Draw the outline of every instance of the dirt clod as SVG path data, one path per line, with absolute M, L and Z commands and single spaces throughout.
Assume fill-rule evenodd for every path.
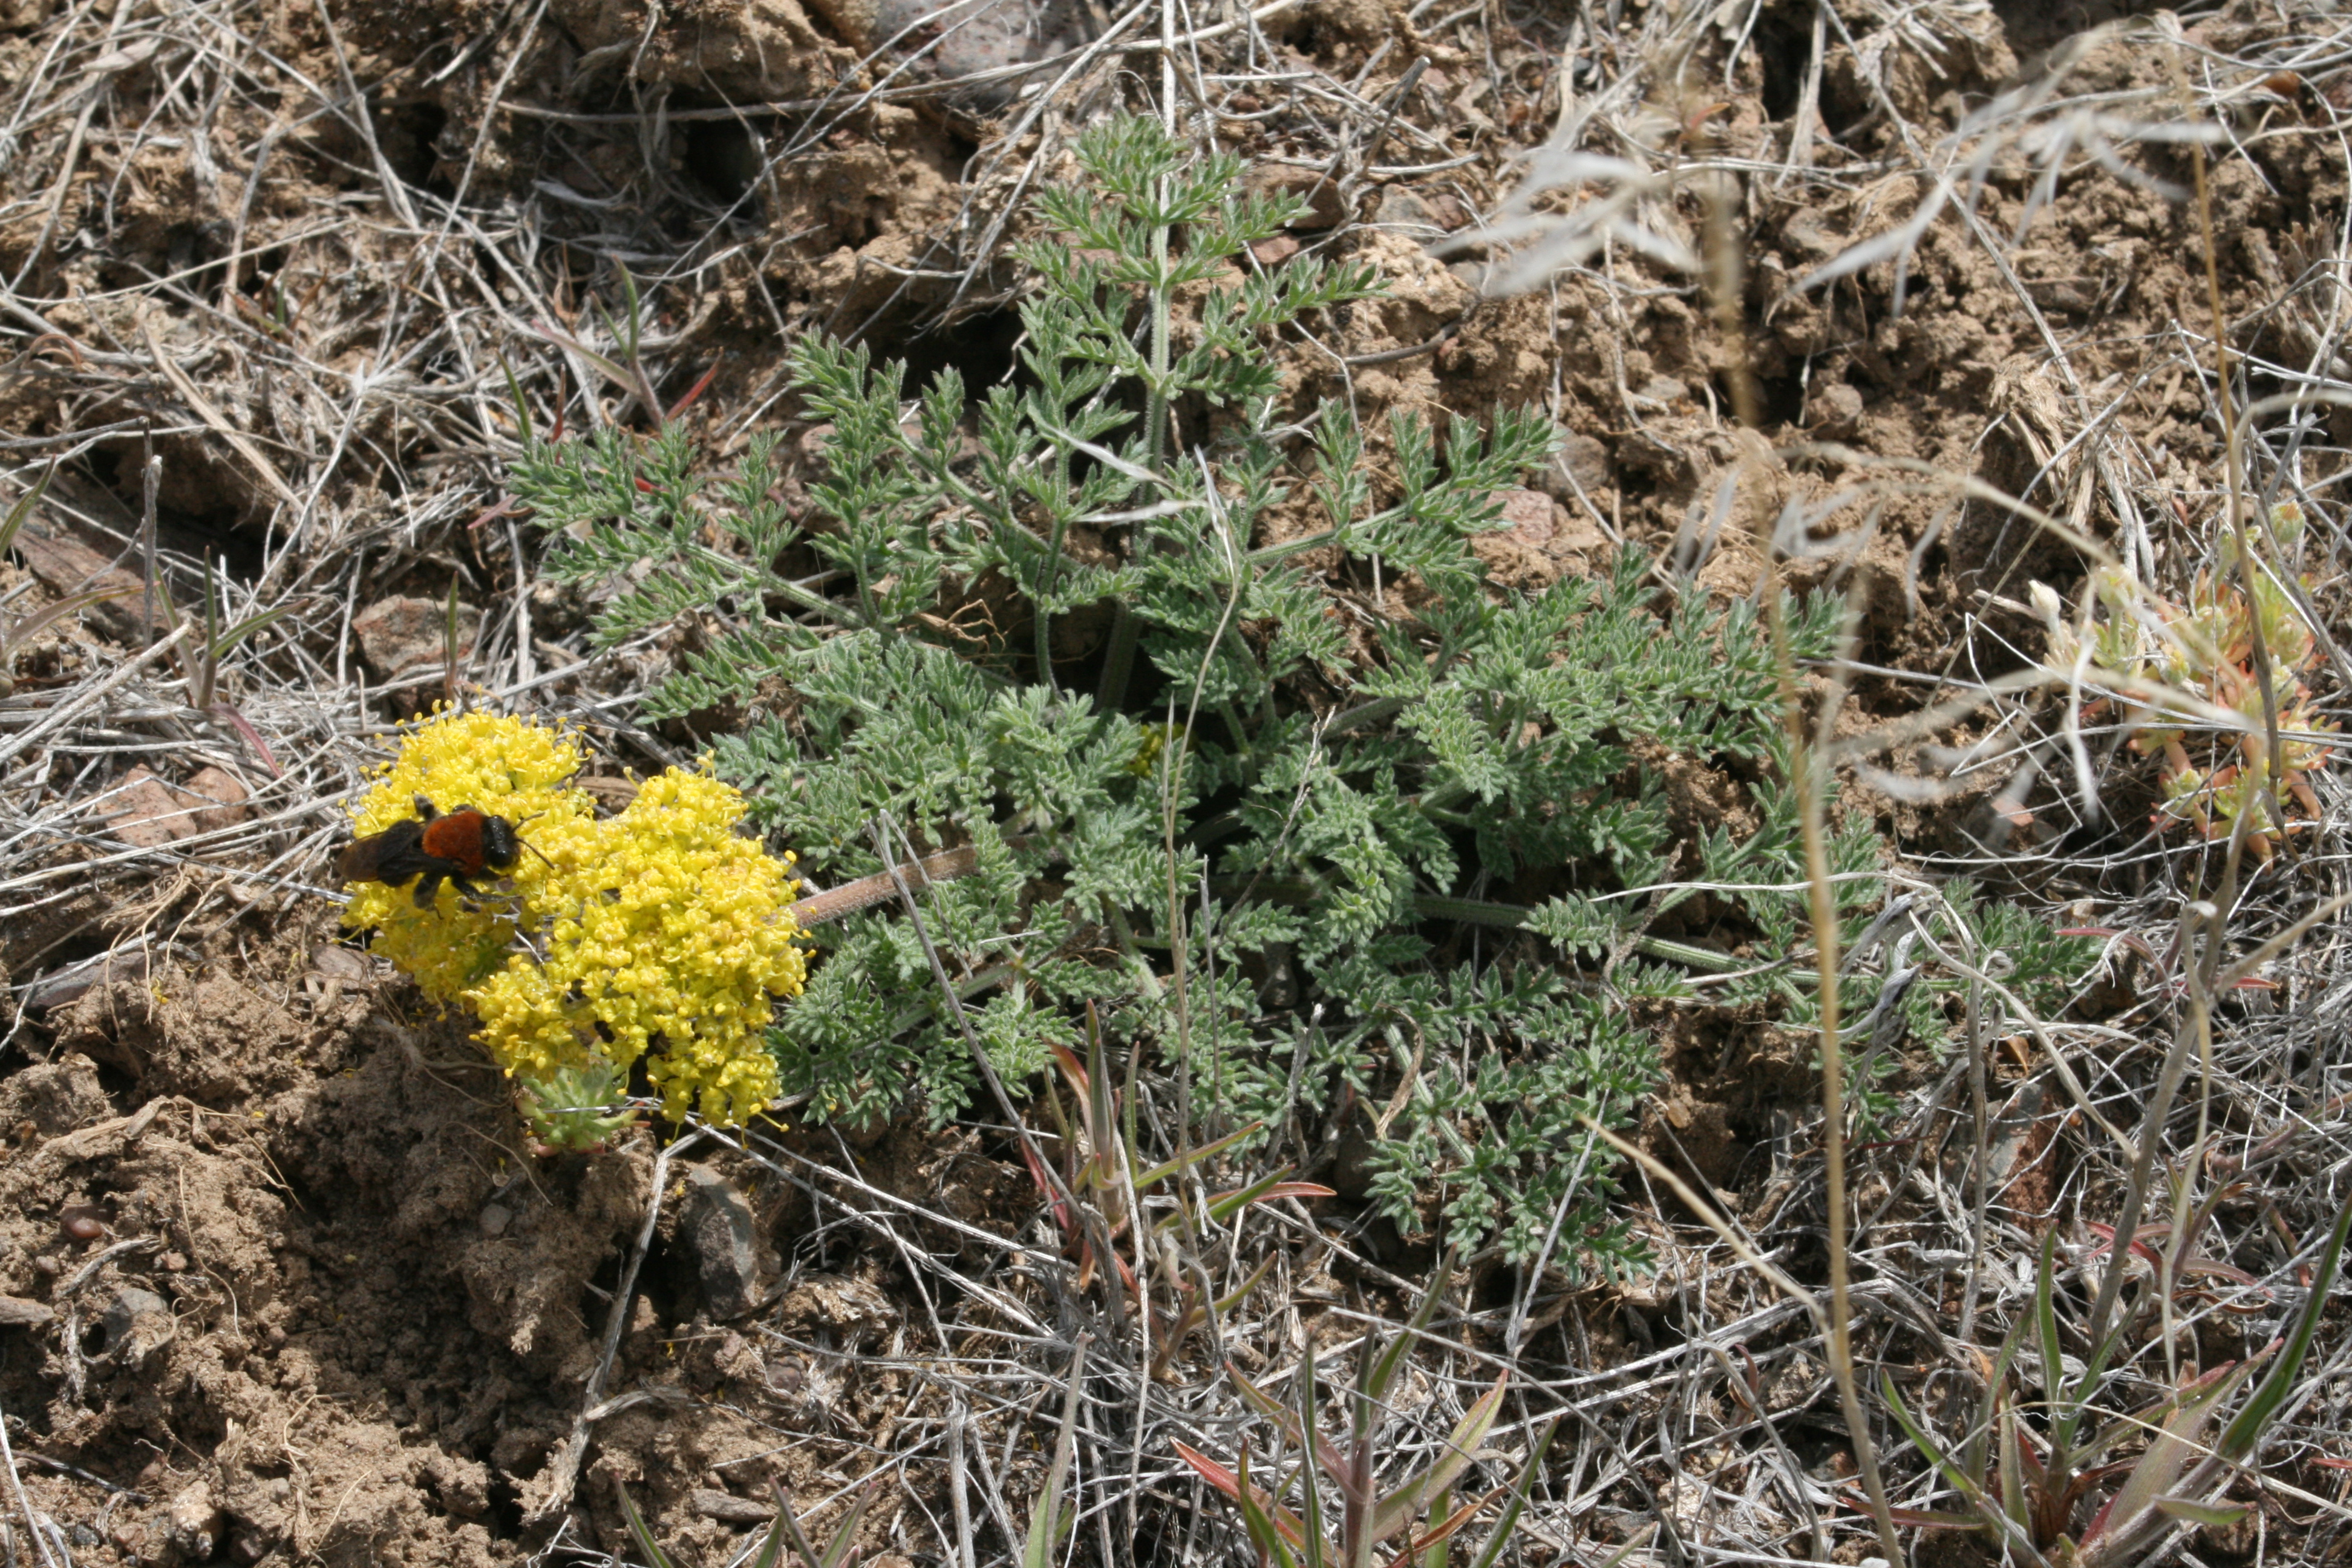
M 757 1300 L 758 1266 L 754 1216 L 750 1204 L 723 1174 L 708 1167 L 696 1167 L 688 1174 L 689 1193 L 682 1226 L 697 1260 L 701 1290 L 713 1320 L 723 1321 L 749 1311 Z

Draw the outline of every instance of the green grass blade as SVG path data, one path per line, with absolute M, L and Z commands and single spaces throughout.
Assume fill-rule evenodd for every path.
M 1192 1150 L 1182 1155 L 1149 1168 L 1135 1178 L 1135 1185 L 1140 1191 L 1190 1165 L 1205 1162 L 1232 1145 L 1263 1130 L 1264 1121 L 1254 1121 L 1241 1128 L 1209 1143 Z
M 1056 1546 L 1071 1521 L 1072 1510 L 1065 1510 L 1064 1495 L 1074 1455 L 1075 1431 L 1081 1394 L 1088 1339 L 1080 1335 L 1067 1380 L 1064 1414 L 1046 1481 L 1034 1503 L 1022 1558 L 1023 1568 L 1052 1568 Z
M 615 1487 L 629 1529 L 646 1555 L 646 1568 L 677 1568 L 675 1562 L 659 1547 L 626 1490 L 616 1479 Z
M 2221 1457 L 2232 1463 L 2242 1462 L 2250 1455 L 2292 1392 L 2328 1300 L 2352 1224 L 2352 1198 L 2347 1198 L 2337 1216 L 2327 1245 L 2315 1269 L 2306 1301 L 2283 1354 L 2235 1418 L 2225 1427 L 2216 1447 Z
M 535 428 L 527 399 L 510 363 L 500 352 L 497 357 L 509 390 L 522 442 L 527 447 L 536 442 Z
M 1384 1398 L 1412 1344 L 1416 1342 L 1431 1319 L 1453 1274 L 1457 1252 L 1450 1247 L 1439 1264 L 1432 1283 L 1403 1332 L 1400 1333 L 1379 1358 L 1368 1363 L 1370 1370 L 1361 1385 L 1363 1393 L 1374 1403 Z
M 1881 1393 L 1889 1411 L 1915 1449 L 1969 1501 L 1988 1521 L 2004 1521 L 2001 1512 L 1979 1482 L 1961 1469 L 1909 1412 L 1889 1374 L 1881 1372 Z
M 2054 1304 L 2054 1255 L 2058 1230 L 2054 1226 L 2044 1236 L 2037 1262 L 2032 1307 L 2034 1332 L 2041 1363 L 2042 1392 L 2053 1413 L 2068 1403 L 2063 1353 Z
M 44 496 L 56 473 L 58 464 L 53 460 L 34 486 L 11 507 L 4 519 L 0 519 L 0 554 L 13 547 L 17 533 Z
M 1556 1418 L 1538 1436 L 1523 1463 L 1502 1511 L 1478 1555 L 1469 1568 L 1493 1568 L 1508 1542 L 1541 1469 L 1542 1463 L 1566 1417 Z
M 1445 1450 L 1424 1474 L 1403 1484 L 1380 1501 L 1373 1517 L 1371 1538 L 1377 1543 L 1410 1525 L 1423 1510 L 1425 1500 L 1447 1491 L 1475 1454 L 1496 1418 L 1507 1386 L 1508 1373 L 1499 1373 L 1495 1384 L 1468 1410 L 1449 1436 Z

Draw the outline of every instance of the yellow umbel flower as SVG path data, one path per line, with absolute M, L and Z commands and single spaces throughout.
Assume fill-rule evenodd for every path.
M 740 792 L 704 773 L 671 770 L 646 783 L 623 813 L 598 821 L 582 793 L 555 787 L 580 766 L 578 744 L 570 735 L 510 719 L 471 714 L 437 716 L 410 733 L 396 762 L 354 814 L 356 830 L 374 833 L 412 812 L 420 794 L 445 808 L 467 803 L 526 825 L 527 851 L 509 874 L 511 894 L 474 907 L 446 887 L 431 910 L 418 910 L 402 889 L 363 886 L 354 896 L 345 923 L 379 929 L 374 948 L 417 978 L 429 994 L 467 1005 L 482 1025 L 477 1037 L 508 1073 L 535 1089 L 596 1079 L 599 1068 L 621 1079 L 641 1056 L 672 1121 L 694 1110 L 720 1125 L 740 1125 L 776 1095 L 775 1066 L 761 1039 L 775 997 L 799 994 L 805 978 L 789 862 L 737 832 L 746 812 Z M 537 1092 L 530 1102 L 560 1112 L 562 1095 Z
M 396 759 L 378 771 L 378 783 L 359 800 L 352 812 L 353 833 L 366 837 L 415 815 L 419 796 L 446 813 L 466 805 L 526 826 L 530 848 L 506 875 L 526 910 L 565 863 L 558 849 L 594 825 L 590 799 L 581 792 L 559 787 L 583 766 L 583 755 L 572 733 L 486 712 L 436 713 L 408 731 Z M 436 1001 L 452 1004 L 505 963 L 517 931 L 514 910 L 492 902 L 473 908 L 455 887 L 443 885 L 431 910 L 417 909 L 407 889 L 364 882 L 355 885 L 342 921 L 349 929 L 375 929 L 373 950 L 409 974 Z

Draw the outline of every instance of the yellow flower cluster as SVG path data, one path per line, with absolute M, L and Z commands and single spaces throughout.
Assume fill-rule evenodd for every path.
M 421 796 L 444 813 L 470 805 L 519 825 L 529 846 L 505 877 L 528 918 L 550 897 L 550 878 L 582 868 L 566 852 L 594 829 L 593 807 L 584 793 L 562 787 L 583 765 L 584 754 L 572 733 L 485 712 L 436 713 L 407 732 L 398 755 L 352 809 L 352 831 L 363 838 L 418 815 L 415 802 Z M 417 909 L 410 887 L 356 883 L 342 920 L 346 928 L 375 930 L 373 950 L 415 978 L 434 1000 L 451 1005 L 507 963 L 515 944 L 517 913 L 509 900 L 488 900 L 472 909 L 457 888 L 444 883 L 431 910 Z
M 415 977 L 429 994 L 469 1006 L 482 1026 L 477 1037 L 509 1075 L 542 1086 L 602 1061 L 625 1073 L 641 1057 L 672 1121 L 693 1110 L 719 1125 L 740 1125 L 777 1094 L 774 1064 L 761 1038 L 776 996 L 799 994 L 805 977 L 789 864 L 736 832 L 745 813 L 740 792 L 706 774 L 672 770 L 646 783 L 625 810 L 600 821 L 581 792 L 558 788 L 581 764 L 573 737 L 509 718 L 467 712 L 437 716 L 418 726 L 353 816 L 355 831 L 366 835 L 414 813 L 420 795 L 446 811 L 467 804 L 518 823 L 527 848 L 505 877 L 509 890 L 474 908 L 446 886 L 432 910 L 416 910 L 407 890 L 363 884 L 355 889 L 345 924 L 377 929 L 373 949 Z

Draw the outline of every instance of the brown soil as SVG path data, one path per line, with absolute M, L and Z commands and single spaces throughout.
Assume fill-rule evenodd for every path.
M 692 1562 L 722 1563 L 755 1528 L 775 1482 L 836 1510 L 904 1422 L 940 1420 L 947 1398 L 905 1368 L 937 1346 L 908 1260 L 866 1230 L 819 1230 L 807 1190 L 733 1154 L 703 1151 L 756 1219 L 755 1304 L 723 1321 L 679 1170 L 603 1389 L 636 1399 L 598 1419 L 575 1501 L 562 1459 L 600 1362 L 612 1293 L 647 1216 L 652 1140 L 594 1157 L 530 1159 L 500 1083 L 448 1021 L 340 943 L 320 900 L 223 900 L 194 871 L 175 884 L 59 890 L 0 933 L 0 961 L 22 987 L 141 933 L 149 952 L 26 1004 L 0 1061 L 0 1406 L 31 1503 L 67 1529 L 78 1562 L 510 1563 L 549 1542 L 635 1556 L 612 1488 L 619 1480 Z M 165 542 L 237 555 L 275 592 L 308 592 L 307 562 L 367 547 L 372 595 L 482 601 L 514 584 L 498 529 L 453 530 L 446 497 L 492 504 L 498 474 L 448 384 L 497 363 L 460 320 L 560 321 L 610 292 L 568 248 L 620 208 L 707 264 L 660 295 L 667 397 L 719 367 L 689 417 L 712 428 L 774 395 L 783 331 L 856 329 L 919 363 L 1004 351 L 1003 266 L 939 321 L 967 246 L 1012 196 L 1010 166 L 973 160 L 989 104 L 886 104 L 844 119 L 774 178 L 747 185 L 732 122 L 681 119 L 651 157 L 626 110 L 662 95 L 677 110 L 814 98 L 856 62 L 876 13 L 818 4 L 557 0 L 520 53 L 526 7 L 266 0 L 250 25 L 273 61 L 196 136 L 89 138 L 58 178 L 69 113 L 33 128 L 19 164 L 48 171 L 0 225 L 0 270 L 43 304 L 0 385 L 11 431 L 37 435 L 152 416 Z M 1356 359 L 1444 340 L 1432 352 L 1345 371 L 1302 349 L 1289 367 L 1299 403 L 1350 395 L 1375 430 L 1388 410 L 1547 405 L 1570 442 L 1485 547 L 1497 580 L 1535 586 L 1644 541 L 1727 595 L 1754 584 L 1753 526 L 1899 458 L 1981 478 L 2065 517 L 2105 503 L 2110 479 L 2066 440 L 2109 403 L 2145 461 L 2129 484 L 2210 513 L 2217 428 L 2174 330 L 2209 327 L 2198 211 L 2093 168 L 2072 174 L 2001 268 L 1952 215 L 1929 228 L 1898 286 L 1891 260 L 1818 291 L 1792 286 L 1832 255 L 1905 221 L 1926 189 L 1915 175 L 1857 180 L 1836 203 L 1780 199 L 1759 176 L 1746 219 L 1747 310 L 1736 342 L 1685 293 L 1612 289 L 1587 274 L 1510 300 L 1478 297 L 1481 258 L 1437 259 L 1423 241 L 1492 206 L 1561 109 L 1550 23 L 1421 37 L 1399 5 L 1318 0 L 1287 24 L 1291 58 L 1345 80 L 1391 42 L 1365 94 L 1427 56 L 1414 115 L 1473 160 L 1381 191 L 1333 249 L 1381 267 L 1391 291 L 1348 315 L 1323 348 Z M 2029 578 L 2074 582 L 2079 558 L 1996 512 L 1925 491 L 1894 497 L 1799 576 L 1866 586 L 1864 663 L 1928 672 L 2038 634 L 2015 607 Z M 2260 105 L 2210 181 L 2224 309 L 2256 324 L 2240 349 L 2301 363 L 2318 325 L 2290 288 L 2343 223 L 2346 169 L 2326 124 L 2340 79 Z M 1780 1189 L 1759 1151 L 1809 1080 L 1788 1041 L 1734 1019 L 1677 1039 L 1647 1140 L 1759 1216 Z M 1949 40 L 1941 75 L 1899 47 L 1864 61 L 1831 33 L 1819 110 L 1857 168 L 1903 149 L 1879 93 L 1924 137 L 1940 137 L 2058 41 L 2034 6 Z M 1015 1245 L 1038 1206 L 1015 1150 L 905 1124 L 851 1147 L 827 1130 L 794 1133 L 808 1155 Z M 529 205 L 549 231 L 541 273 L 496 300 L 459 295 L 432 263 L 436 222 L 393 221 L 397 192 L 464 188 L 468 205 Z M 1692 141 L 1765 158 L 1813 7 L 1773 0 L 1737 80 Z M 1734 429 L 1744 344 L 1772 442 L 1828 445 L 1771 458 L 1712 544 L 1691 523 L 1755 442 Z M 189 48 L 132 42 L 78 68 L 115 79 L 109 126 L 161 111 Z M 122 433 L 100 447 L 89 547 L 111 560 L 139 517 L 143 438 Z M 931 1562 L 936 1482 L 910 1468 L 863 1529 L 883 1563 Z M 0 81 L 14 102 L 35 84 L 66 13 L 24 0 L 0 8 Z M 1933 809 L 1857 797 L 1912 849 L 1944 849 L 1995 778 Z M 2145 42 L 2108 42 L 2076 69 L 2084 93 L 2170 79 Z M 2002 236 L 2020 228 L 2037 171 L 2014 158 L 1997 166 L 1977 216 Z M 1219 134 L 1254 160 L 1307 159 L 1315 148 L 1281 121 L 1234 117 Z M 339 398 L 351 377 L 423 374 L 409 353 L 439 361 L 435 395 Z M 1730 795 L 1693 766 L 1668 779 L 1672 809 L 1702 822 Z M 992 1483 L 1024 1520 L 1045 1455 L 1026 1440 Z M 240 320 L 320 374 L 269 372 L 215 317 Z M 1932 688 L 1893 681 L 1857 693 L 1870 722 L 1910 711 Z M 19 663 L 26 681 L 62 680 L 98 651 L 60 645 Z M 2235 50 L 2268 24 L 2240 5 L 2196 31 Z M 299 550 L 255 525 L 315 486 Z M 360 103 L 318 115 L 294 73 L 362 87 Z M 580 605 L 554 594 L 532 600 L 541 637 L 578 626 Z M 2185 154 L 2135 150 L 2135 167 L 2186 186 Z M 2026 1207 L 2049 1201 L 2036 1143 L 2013 1181 Z M 2190 551 L 2189 531 L 2167 512 L 2146 520 L 2158 550 Z M 968 1232 L 915 1225 L 927 1247 L 986 1251 Z M 186 387 L 143 372 L 150 346 L 185 369 Z M 1055 1411 L 1013 1415 L 1051 1443 Z
M 0 1081 L 0 1121 L 12 1130 L 0 1200 L 0 1294 L 47 1309 L 0 1342 L 0 1386 L 29 1422 L 17 1451 L 37 1506 L 103 1539 L 79 1542 L 144 1562 L 298 1560 L 461 1563 L 509 1561 L 549 1535 L 524 1523 L 548 1508 L 563 1472 L 554 1465 L 597 1363 L 620 1260 L 644 1226 L 653 1153 L 643 1138 L 594 1156 L 536 1160 L 524 1154 L 499 1079 L 447 1020 L 401 1021 L 402 995 L 343 984 L 349 950 L 326 946 L 325 962 L 167 967 L 100 985 L 47 1020 L 52 1045 Z M 839 1486 L 827 1467 L 860 1434 L 883 1441 L 907 1403 L 903 1374 L 862 1376 L 855 1352 L 903 1332 L 897 1289 L 853 1248 L 842 1275 L 800 1266 L 791 1289 L 779 1289 L 777 1247 L 809 1229 L 806 1198 L 725 1156 L 701 1163 L 748 1196 L 757 1233 L 755 1286 L 756 1327 L 714 1322 L 690 1201 L 667 1205 L 606 1385 L 638 1397 L 597 1424 L 594 1470 L 568 1514 L 573 1543 L 624 1550 L 609 1483 L 618 1478 L 686 1551 L 714 1547 L 772 1508 L 770 1486 L 781 1480 L 807 1506 Z M 900 1131 L 864 1174 L 886 1190 L 932 1202 L 952 1185 L 949 1212 L 976 1221 L 1004 1197 L 1005 1172 L 954 1140 Z M 109 1478 L 102 1490 L 49 1459 Z

